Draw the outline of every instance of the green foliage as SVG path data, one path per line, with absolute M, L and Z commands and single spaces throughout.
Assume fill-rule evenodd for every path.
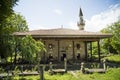
M 15 63 L 17 59 L 17 55 L 19 54 L 24 59 L 32 61 L 36 61 L 34 59 L 38 54 L 39 53 L 45 48 L 42 47 L 44 47 L 43 43 L 39 41 L 35 41 L 32 37 L 33 36 L 20 37 L 19 37 L 12 35 L 14 32 L 21 32 L 28 31 L 28 26 L 26 21 L 24 17 L 19 14 L 15 13 L 14 13 L 3 21 L 5 22 L 3 24 L 2 22 L 2 27 L 3 27 L 1 32 L 2 34 L 2 36 L 0 36 L 0 54 L 1 58 L 6 58 L 10 56 L 11 56 L 11 60 L 12 60 L 12 56 L 15 51 L 14 60 Z
M 5 59 L 5 56 L 10 50 L 10 46 L 11 44 L 8 40 L 12 39 L 11 38 L 7 32 L 10 31 L 9 30 L 8 28 L 7 31 L 6 30 L 4 25 L 6 24 L 6 20 L 5 22 L 6 18 L 8 18 L 14 11 L 13 10 L 13 6 L 15 6 L 18 1 L 19 0 L 0 0 L 0 55 L 3 59 L 3 56 Z M 3 34 L 6 32 L 7 34 Z M 5 55 L 2 54 L 4 53 Z
M 92 54 L 95 55 L 97 54 L 98 56 L 98 47 L 96 46 L 98 46 L 97 43 L 98 42 L 92 42 Z M 90 49 L 88 49 L 88 54 L 90 54 Z M 90 48 L 90 45 L 88 45 L 88 48 Z
M 27 36 L 22 38 L 20 43 L 19 44 L 19 49 L 18 49 L 20 53 L 23 57 L 25 59 L 31 61 L 35 61 L 37 58 L 38 54 L 40 54 L 40 52 L 45 51 L 44 44 L 39 40 L 37 41 L 32 38 L 33 37 L 29 35 Z
M 112 33 L 113 35 L 113 37 L 108 40 L 107 39 L 103 41 L 104 43 L 103 48 L 108 49 L 109 49 L 110 53 L 120 53 L 120 20 L 110 25 L 106 28 L 101 31 L 101 32 L 106 33 Z
M 93 42 L 95 43 L 92 43 L 92 53 L 94 54 L 98 54 L 97 46 L 97 42 Z
M 108 39 L 103 39 L 105 40 L 100 40 L 100 53 L 102 54 L 106 54 L 104 55 L 108 54 L 108 43 L 106 43 L 104 42 Z M 97 42 L 93 42 L 92 45 L 92 54 L 94 55 L 98 55 L 98 47 Z M 105 46 L 105 44 L 106 44 L 106 45 Z M 90 50 L 89 49 L 89 51 L 90 51 Z
M 10 17 L 9 15 L 9 17 L 5 19 L 4 23 L 2 23 L 3 28 L 2 29 L 2 33 L 5 34 L 12 34 L 14 32 L 27 31 L 28 31 L 28 26 L 26 21 L 24 17 L 18 13 L 13 13 L 13 15 L 12 13 Z
M 0 25 L 2 21 L 13 13 L 13 6 L 15 6 L 17 1 L 19 0 L 0 0 Z
M 11 57 L 14 50 L 15 41 L 14 38 L 16 38 L 12 36 L 12 33 L 18 31 L 28 31 L 28 28 L 27 23 L 23 16 L 19 15 L 21 14 L 13 13 L 13 14 L 5 19 L 3 23 L 1 23 L 2 29 L 1 27 L 1 31 L 0 34 L 1 32 L 0 37 L 0 46 L 1 44 L 0 49 L 0 54 L 1 58 L 5 58 L 11 55 Z
M 111 62 L 120 63 L 120 55 L 111 55 L 113 56 L 108 56 L 103 59 L 105 59 Z
M 1 66 L 0 68 L 0 73 L 3 73 L 4 71 L 4 70 Z

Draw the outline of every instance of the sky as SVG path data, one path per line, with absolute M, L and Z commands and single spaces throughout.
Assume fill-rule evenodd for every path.
M 78 29 L 77 24 L 77 23 L 79 20 L 79 9 L 81 8 L 83 13 L 83 17 L 85 21 L 85 31 L 99 32 L 101 29 L 105 28 L 109 25 L 119 20 L 120 20 L 120 0 L 19 0 L 18 5 L 17 4 L 14 8 L 14 10 L 16 13 L 20 13 L 23 17 L 24 16 L 28 24 L 29 30 L 47 29 L 59 28 L 64 27 L 62 28 Z

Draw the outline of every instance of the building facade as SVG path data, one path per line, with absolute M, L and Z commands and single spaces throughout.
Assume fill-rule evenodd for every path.
M 39 30 L 35 30 L 26 32 L 15 32 L 14 35 L 16 36 L 20 36 L 31 35 L 34 39 L 39 40 L 40 38 L 45 45 L 47 52 L 42 53 L 42 57 L 41 55 L 43 61 L 50 61 L 50 60 L 54 61 L 58 60 L 56 61 L 63 61 L 65 57 L 66 58 L 68 59 L 66 60 L 87 60 L 88 56 L 88 48 L 87 44 L 90 43 L 91 45 L 90 47 L 91 51 L 91 55 L 92 53 L 92 42 L 96 42 L 98 43 L 97 48 L 98 46 L 98 55 L 99 59 L 98 59 L 100 62 L 100 45 L 99 41 L 102 39 L 111 37 L 113 35 L 109 34 L 105 34 L 97 32 L 89 32 L 84 30 L 85 24 L 85 22 L 83 18 L 83 14 L 81 9 L 80 7 L 79 18 L 79 22 L 78 20 L 77 24 L 79 28 L 79 30 L 69 29 L 65 28 L 61 27 L 63 28 L 52 29 L 48 29 L 42 30 L 44 29 Z
M 43 54 L 45 55 L 41 56 L 46 59 L 44 60 L 48 60 L 51 56 L 54 60 L 63 61 L 65 57 L 66 58 L 69 60 L 78 59 L 84 59 L 85 57 L 85 46 L 84 41 L 82 41 L 78 39 L 79 40 L 75 39 L 44 39 L 43 41 L 46 47 L 47 52 Z

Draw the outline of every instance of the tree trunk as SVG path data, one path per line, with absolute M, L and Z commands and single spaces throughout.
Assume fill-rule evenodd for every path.
M 12 52 L 11 54 L 11 64 L 12 62 Z
M 17 56 L 17 47 L 15 47 L 15 53 L 14 60 L 14 64 L 16 64 Z

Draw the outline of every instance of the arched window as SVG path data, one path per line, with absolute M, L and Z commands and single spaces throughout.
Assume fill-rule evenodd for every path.
M 48 47 L 50 49 L 54 48 L 53 47 L 53 44 L 49 44 Z
M 80 49 L 80 44 L 76 44 L 77 49 Z

